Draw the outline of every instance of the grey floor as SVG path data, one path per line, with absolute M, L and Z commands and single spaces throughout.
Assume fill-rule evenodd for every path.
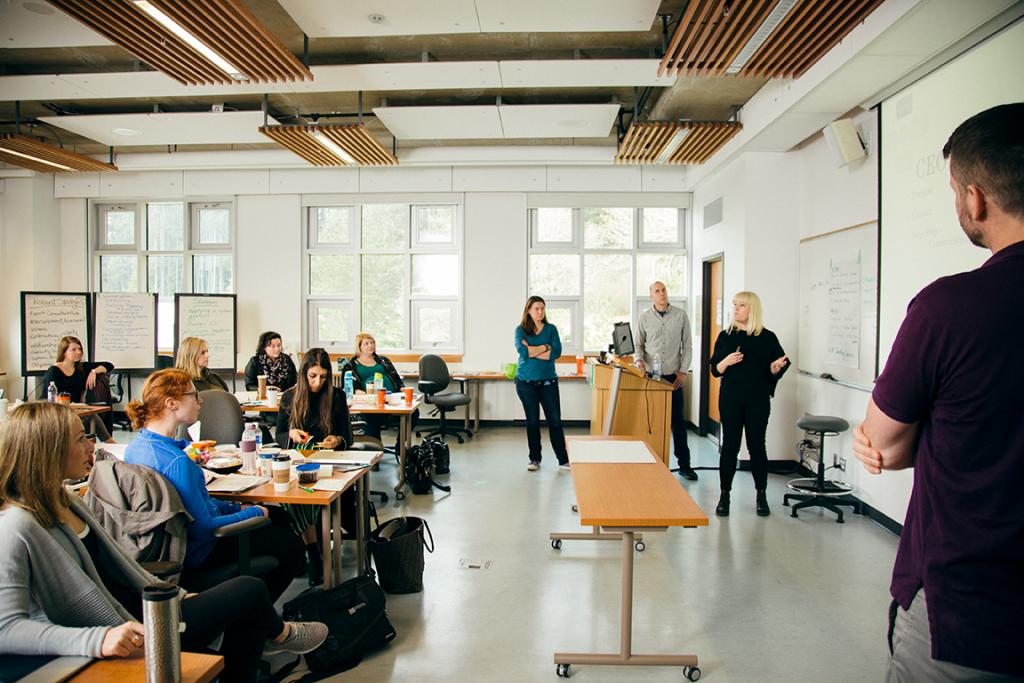
M 573 499 L 570 473 L 558 471 L 548 449 L 540 472 L 527 472 L 524 429 L 487 428 L 463 446 L 452 441 L 452 493 L 410 497 L 379 507 L 382 519 L 407 513 L 428 519 L 437 547 L 427 558 L 423 594 L 388 596 L 388 612 L 398 634 L 395 642 L 332 681 L 555 681 L 554 651 L 617 652 L 619 640 L 620 544 L 612 542 L 566 542 L 560 551 L 551 550 L 548 532 L 581 528 L 570 509 Z M 737 473 L 731 517 L 719 520 L 712 515 L 719 490 L 717 472 L 704 471 L 699 482 L 685 482 L 692 497 L 711 517 L 710 527 L 648 535 L 647 550 L 636 556 L 633 652 L 698 654 L 704 680 L 722 683 L 744 681 L 880 681 L 884 678 L 887 589 L 898 539 L 869 520 L 852 514 L 839 526 L 830 513 L 804 512 L 793 520 L 781 504 L 786 478 L 772 474 L 768 490 L 773 515 L 766 519 L 755 517 L 753 485 L 749 472 Z M 580 666 L 571 668 L 574 681 L 684 681 L 680 669 Z M 695 466 L 717 465 L 715 444 L 691 435 Z M 396 467 L 389 463 L 373 474 L 373 488 L 391 487 L 395 480 Z M 461 560 L 491 564 L 485 569 L 460 569 Z M 353 550 L 344 548 L 349 573 L 353 570 Z

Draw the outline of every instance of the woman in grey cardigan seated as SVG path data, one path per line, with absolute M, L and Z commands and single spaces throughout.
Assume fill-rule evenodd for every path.
M 81 423 L 70 409 L 59 404 L 31 403 L 18 407 L 0 427 L 0 654 L 85 656 L 96 658 L 139 656 L 144 650 L 141 589 L 158 581 L 129 557 L 100 525 L 80 498 L 65 491 L 63 480 L 82 478 L 91 459 L 92 443 L 86 439 Z M 186 628 L 181 635 L 182 650 L 203 650 L 223 632 L 220 652 L 226 659 L 221 681 L 255 681 L 261 654 L 310 652 L 324 642 L 328 633 L 326 625 L 315 622 L 283 622 L 274 610 L 264 583 L 253 577 L 237 577 L 201 593 L 184 595 L 180 609 Z

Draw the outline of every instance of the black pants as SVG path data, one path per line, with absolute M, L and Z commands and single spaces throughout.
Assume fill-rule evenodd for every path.
M 272 506 L 268 508 L 272 524 L 250 533 L 250 556 L 267 555 L 276 557 L 279 565 L 275 570 L 261 577 L 265 583 L 272 603 L 282 595 L 296 575 L 301 575 L 305 568 L 306 558 L 305 548 L 299 537 L 291 529 L 289 516 L 282 508 Z M 187 591 L 190 572 L 238 562 L 238 538 L 234 538 L 219 539 L 209 554 L 197 568 L 184 572 L 181 578 L 181 584 Z
M 203 652 L 222 632 L 224 635 L 219 652 L 225 659 L 225 668 L 219 679 L 225 683 L 255 681 L 265 641 L 277 637 L 283 629 L 283 623 L 274 608 L 265 584 L 257 578 L 245 576 L 233 578 L 181 601 L 181 617 L 187 628 L 181 635 L 181 647 L 182 651 Z M 133 593 L 119 599 L 136 620 L 143 622 L 143 606 L 140 594 Z
M 225 634 L 219 652 L 225 659 L 225 668 L 219 679 L 224 683 L 255 681 L 265 641 L 277 637 L 283 629 L 283 622 L 277 614 L 266 585 L 257 578 L 245 576 L 233 578 L 183 601 L 181 605 L 182 617 L 187 626 L 181 637 L 182 649 L 188 651 L 203 650 L 221 633 Z
M 678 466 L 682 470 L 691 469 L 691 460 L 687 440 L 687 434 L 688 430 L 684 413 L 685 399 L 682 386 L 672 391 L 671 418 L 671 426 L 673 441 L 673 447 Z M 676 375 L 662 375 L 663 380 L 672 383 L 676 381 Z
M 766 432 L 770 411 L 770 398 L 766 396 L 745 402 L 736 401 L 720 395 L 719 406 L 721 422 L 722 444 L 720 456 L 721 491 L 730 491 L 737 465 L 737 459 L 742 435 L 744 431 L 756 490 L 764 490 L 767 485 L 767 473 Z
M 530 461 L 540 463 L 541 459 L 540 411 L 542 405 L 547 424 L 551 443 L 559 464 L 568 463 L 568 458 L 560 412 L 560 397 L 557 379 L 532 381 L 515 380 L 516 390 L 524 408 L 527 424 L 527 432 Z

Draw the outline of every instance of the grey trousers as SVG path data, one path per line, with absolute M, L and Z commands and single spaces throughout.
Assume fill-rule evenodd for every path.
M 931 655 L 931 641 L 926 600 L 923 588 L 917 593 L 908 610 L 904 610 L 894 602 L 890 620 L 890 659 L 886 683 L 916 683 L 926 681 L 930 683 L 952 683 L 969 681 L 973 683 L 999 683 L 1023 680 L 1012 676 L 997 674 L 933 659 Z

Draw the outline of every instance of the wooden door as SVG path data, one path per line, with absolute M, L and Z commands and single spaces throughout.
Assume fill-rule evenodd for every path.
M 702 340 L 701 357 L 705 368 L 707 368 L 715 342 L 724 325 L 727 312 L 724 296 L 724 258 L 720 255 L 704 262 L 703 283 Z M 718 406 L 720 383 L 720 379 L 713 376 L 707 371 L 703 373 L 701 412 L 701 432 L 718 435 L 720 418 Z

